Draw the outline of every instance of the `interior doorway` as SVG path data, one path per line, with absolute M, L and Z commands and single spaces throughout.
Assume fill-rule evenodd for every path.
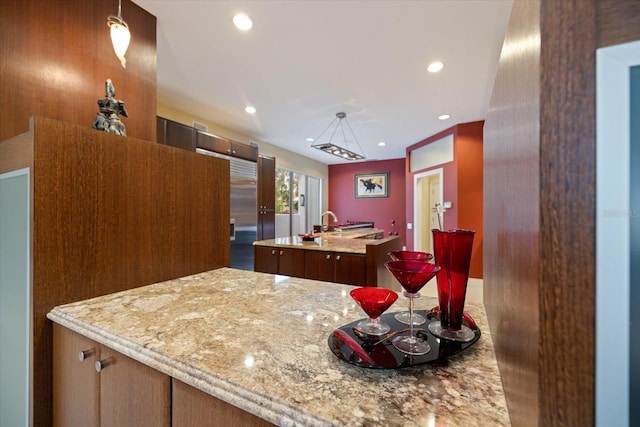
M 432 210 L 438 202 L 441 206 L 443 202 L 443 168 L 436 169 L 414 175 L 414 250 L 433 253 L 432 235 L 431 230 L 434 228 L 439 228 L 438 215 Z

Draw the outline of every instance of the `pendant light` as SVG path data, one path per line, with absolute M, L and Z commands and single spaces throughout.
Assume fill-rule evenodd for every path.
M 126 62 L 125 55 L 129 45 L 131 37 L 127 23 L 121 18 L 121 0 L 118 0 L 118 15 L 116 16 L 112 15 L 108 16 L 107 24 L 110 29 L 110 34 L 115 53 L 124 68 L 126 68 Z
M 356 143 L 361 153 L 362 152 L 362 148 L 346 118 L 346 113 L 342 112 L 338 112 L 335 119 L 322 132 L 311 146 L 312 147 L 346 160 L 364 160 L 365 156 L 364 155 L 349 149 L 349 143 L 343 122 L 347 124 L 347 128 L 351 135 L 351 141 Z M 338 145 L 334 140 L 334 137 L 339 129 L 342 136 L 342 145 Z M 328 140 L 323 141 L 322 137 L 331 127 L 333 127 Z

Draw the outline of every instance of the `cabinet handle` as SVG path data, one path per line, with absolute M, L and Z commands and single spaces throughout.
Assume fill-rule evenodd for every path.
M 330 260 L 331 259 L 331 255 L 327 254 L 326 257 L 327 260 Z
M 341 259 L 340 255 L 337 255 L 336 258 L 337 262 L 338 261 Z
M 283 251 L 281 251 L 279 253 L 281 257 L 283 255 Z
M 88 358 L 92 356 L 94 352 L 94 349 L 90 349 L 86 350 L 83 350 L 78 353 L 78 357 L 79 361 L 83 361 Z
M 274 251 L 273 249 L 271 252 L 271 255 L 275 255 L 276 253 L 275 249 Z
M 97 372 L 100 372 L 107 367 L 112 364 L 113 360 L 112 358 L 109 358 L 101 360 L 95 362 L 95 368 Z

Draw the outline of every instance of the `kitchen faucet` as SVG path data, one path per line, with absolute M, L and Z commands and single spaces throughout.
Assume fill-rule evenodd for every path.
M 326 227 L 324 224 L 324 216 L 327 215 L 331 215 L 333 218 L 336 223 L 338 220 L 337 216 L 331 211 L 330 210 L 323 212 L 321 215 L 321 220 L 323 231 L 328 231 L 329 229 L 329 222 L 328 220 Z

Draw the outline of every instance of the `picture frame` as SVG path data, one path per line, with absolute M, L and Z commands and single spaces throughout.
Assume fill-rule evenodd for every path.
M 382 173 L 354 174 L 354 194 L 356 199 L 383 198 L 387 198 L 389 195 L 388 189 L 389 183 L 389 172 L 380 172 Z

